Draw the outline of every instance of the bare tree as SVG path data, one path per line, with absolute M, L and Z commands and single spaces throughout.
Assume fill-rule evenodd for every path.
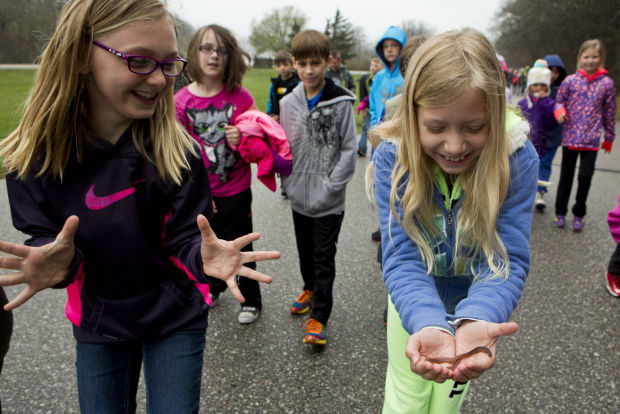
M 265 52 L 276 52 L 283 49 L 286 50 L 290 49 L 290 42 L 293 36 L 304 27 L 307 20 L 306 16 L 300 11 L 292 6 L 287 6 L 282 8 L 273 10 L 270 14 L 265 15 L 260 21 L 256 22 L 252 19 L 251 28 L 250 42 L 258 54 Z
M 432 27 L 423 22 L 418 21 L 411 19 L 409 19 L 402 22 L 400 27 L 406 34 L 408 39 L 409 38 L 419 35 L 424 35 L 429 36 L 434 34 L 436 30 Z

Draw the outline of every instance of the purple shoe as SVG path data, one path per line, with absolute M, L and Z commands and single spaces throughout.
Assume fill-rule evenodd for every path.
M 554 223 L 558 228 L 564 228 L 566 224 L 566 220 L 564 215 L 556 215 L 556 217 Z
M 582 217 L 574 217 L 572 224 L 572 227 L 575 232 L 578 232 L 582 230 L 585 224 Z

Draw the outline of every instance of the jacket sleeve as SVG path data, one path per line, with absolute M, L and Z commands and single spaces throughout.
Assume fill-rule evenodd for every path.
M 182 184 L 178 186 L 174 185 L 170 209 L 165 224 L 165 246 L 168 257 L 179 262 L 201 283 L 208 283 L 202 269 L 202 258 L 200 253 L 201 237 L 196 221 L 198 214 L 203 214 L 210 221 L 212 214 L 212 209 L 210 187 L 206 169 L 201 158 L 188 155 L 191 169 L 186 171 Z
M 532 143 L 526 140 L 525 146 L 517 151 L 511 159 L 511 180 L 508 192 L 500 210 L 497 222 L 497 231 L 507 251 L 509 259 L 509 273 L 506 279 L 488 279 L 490 272 L 485 261 L 478 270 L 478 276 L 471 285 L 466 298 L 459 302 L 455 311 L 455 319 L 465 318 L 483 320 L 489 322 L 500 323 L 508 321 L 519 300 L 530 266 L 530 258 L 529 241 L 530 237 L 534 198 L 536 193 L 538 172 L 538 157 Z
M 370 119 L 371 126 L 376 126 L 379 122 L 382 110 L 382 106 L 380 100 L 381 93 L 380 89 L 382 78 L 382 72 L 378 72 L 375 76 L 373 80 L 373 85 L 369 92 L 369 110 L 371 118 Z
M 392 214 L 389 200 L 392 183 L 391 176 L 396 157 L 396 148 L 390 143 L 382 142 L 373 156 L 373 163 L 375 174 L 374 186 L 381 232 L 381 245 L 383 253 L 383 279 L 391 299 L 401 319 L 403 328 L 410 334 L 417 332 L 423 328 L 431 326 L 440 327 L 450 332 L 454 332 L 454 328 L 449 324 L 445 307 L 437 291 L 433 277 L 429 274 L 415 243 L 400 225 Z M 402 217 L 402 207 L 397 203 L 396 210 L 398 215 Z
M 30 236 L 24 244 L 30 246 L 42 246 L 53 242 L 69 216 L 63 217 L 58 217 L 52 205 L 46 196 L 43 184 L 43 178 L 28 177 L 25 181 L 17 178 L 15 173 L 9 173 L 6 178 L 6 182 L 13 224 L 16 229 Z M 53 288 L 63 288 L 69 285 L 79 273 L 83 262 L 83 255 L 78 246 L 75 246 L 75 253 L 64 280 Z
M 270 85 L 269 94 L 269 98 L 266 111 L 267 114 L 271 115 L 275 114 L 277 116 L 279 111 L 276 111 L 276 109 L 273 103 L 277 103 L 277 98 L 275 97 L 275 93 L 274 89 L 273 84 Z
M 351 179 L 355 171 L 356 157 L 356 127 L 352 101 L 341 102 L 343 117 L 339 132 L 342 138 L 340 148 L 339 159 L 330 173 L 329 178 L 334 190 L 339 192 Z
M 620 244 L 620 196 L 618 202 L 615 208 L 609 211 L 607 218 L 608 223 L 611 234 L 616 243 Z
M 604 98 L 602 112 L 602 120 L 604 128 L 604 140 L 607 142 L 613 142 L 615 138 L 615 126 L 616 104 L 617 106 L 616 97 L 616 92 L 612 78 L 607 78 L 611 81 L 609 88 L 607 88 L 606 94 Z
M 355 93 L 356 88 L 355 83 L 353 77 L 349 71 L 346 71 L 346 75 L 347 89 L 348 89 L 352 92 Z

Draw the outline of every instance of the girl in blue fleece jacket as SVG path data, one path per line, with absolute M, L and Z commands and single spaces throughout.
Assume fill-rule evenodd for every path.
M 536 191 L 538 156 L 527 136 L 528 123 L 506 108 L 504 75 L 490 43 L 477 31 L 466 29 L 436 36 L 423 43 L 411 59 L 405 78 L 402 103 L 393 119 L 374 131 L 383 139 L 373 158 L 375 196 L 377 200 L 383 247 L 383 276 L 389 295 L 387 334 L 389 359 L 386 377 L 384 413 L 458 413 L 470 380 L 478 377 L 495 363 L 497 338 L 517 332 L 517 325 L 508 321 L 519 299 L 529 268 L 529 240 L 533 202 Z

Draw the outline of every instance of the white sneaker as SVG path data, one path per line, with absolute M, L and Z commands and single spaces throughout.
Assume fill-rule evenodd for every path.
M 242 306 L 241 310 L 238 316 L 238 322 L 241 324 L 251 324 L 255 322 L 258 318 L 261 312 L 255 307 L 251 306 Z
M 536 195 L 535 201 L 535 205 L 536 209 L 540 212 L 542 212 L 546 209 L 546 204 L 544 200 L 544 192 L 542 191 L 538 191 Z

